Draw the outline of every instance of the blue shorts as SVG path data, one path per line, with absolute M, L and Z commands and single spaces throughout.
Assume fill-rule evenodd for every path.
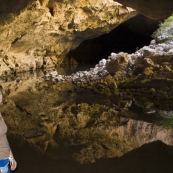
M 0 160 L 0 169 L 2 173 L 10 173 L 9 162 L 9 158 L 5 158 L 7 159 Z

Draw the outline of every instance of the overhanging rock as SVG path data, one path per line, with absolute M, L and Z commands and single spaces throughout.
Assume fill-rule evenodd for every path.
M 95 0 L 84 1 L 86 0 L 62 1 L 35 0 L 29 1 L 20 2 L 12 3 L 6 1 L 2 2 L 4 13 L 0 15 L 3 19 L 0 24 L 0 61 L 5 63 L 1 66 L 0 75 L 8 75 L 12 73 L 38 69 L 42 67 L 46 68 L 61 64 L 65 64 L 69 63 L 65 57 L 68 52 L 78 46 L 84 40 L 100 36 L 102 34 L 107 33 L 123 22 L 136 15 L 136 11 L 128 7 L 125 7 L 118 3 L 111 0 L 101 0 L 93 1 Z

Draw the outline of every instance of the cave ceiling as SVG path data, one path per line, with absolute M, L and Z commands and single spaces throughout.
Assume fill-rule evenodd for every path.
M 154 19 L 161 20 L 166 18 L 172 14 L 173 10 L 173 1 L 171 0 L 139 0 L 115 0 L 118 2 L 126 6 L 128 6 L 135 9 L 142 14 L 146 16 Z
M 125 21 L 137 15 L 136 10 L 123 6 L 119 3 L 112 0 L 75 0 L 71 1 L 63 0 L 62 1 L 56 0 L 26 0 L 8 1 L 0 0 L 0 60 L 2 61 L 0 71 L 0 76 L 8 75 L 20 72 L 38 69 L 39 68 L 49 68 L 58 65 L 67 65 L 72 62 L 66 58 L 66 54 L 71 50 L 75 49 L 79 44 L 85 40 L 94 38 L 109 32 Z

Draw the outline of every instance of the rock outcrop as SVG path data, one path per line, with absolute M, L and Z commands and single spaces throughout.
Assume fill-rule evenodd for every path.
M 134 53 L 130 54 L 121 52 L 117 54 L 115 53 L 111 53 L 111 54 L 106 61 L 106 59 L 102 59 L 95 67 L 95 68 L 90 69 L 90 71 L 80 71 L 75 74 L 73 74 L 70 76 L 65 76 L 59 75 L 56 71 L 49 74 L 45 75 L 45 79 L 59 82 L 60 81 L 71 81 L 76 82 L 78 81 L 86 83 L 88 81 L 96 80 L 102 78 L 103 78 L 109 74 L 113 76 L 118 80 L 119 79 L 128 77 L 131 73 L 135 73 L 138 69 L 141 69 L 142 74 L 146 75 L 147 76 L 154 75 L 154 72 L 158 71 L 162 71 L 164 70 L 169 71 L 173 70 L 173 66 L 172 62 L 173 58 L 173 53 L 172 49 L 173 45 L 173 41 L 170 41 L 165 44 L 166 43 L 158 43 L 154 40 L 152 40 L 150 45 L 149 46 L 145 46 L 139 50 Z M 121 81 L 118 82 L 121 83 Z
M 31 0 L 33 1 L 15 2 L 9 2 L 5 1 L 1 2 L 3 13 L 1 13 L 0 32 L 0 60 L 1 64 L 0 75 L 7 75 L 24 71 L 34 70 L 38 68 L 44 68 L 53 67 L 56 65 L 63 65 L 77 62 L 70 59 L 69 60 L 65 58 L 67 53 L 78 46 L 82 41 L 100 36 L 102 34 L 109 32 L 124 21 L 136 15 L 138 13 L 131 8 L 125 7 L 118 3 L 111 0 L 87 1 L 83 0 L 81 1 L 77 0 L 73 1 L 63 1 Z
M 131 7 L 135 9 L 142 14 L 149 17 L 154 19 L 161 20 L 166 18 L 172 15 L 173 9 L 173 4 L 172 0 L 167 0 L 165 4 L 165 1 L 163 0 L 147 0 L 149 1 L 141 0 L 115 0 L 118 2 L 123 4 L 123 5 Z

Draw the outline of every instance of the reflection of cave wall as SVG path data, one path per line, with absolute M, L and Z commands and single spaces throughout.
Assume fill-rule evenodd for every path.
M 84 41 L 79 47 L 69 53 L 68 56 L 70 58 L 74 58 L 78 63 L 83 64 L 96 63 L 101 59 L 106 58 L 111 54 L 109 53 L 113 52 L 117 53 L 122 51 L 125 52 L 132 53 L 136 51 L 136 49 L 137 49 L 149 44 L 152 38 L 151 36 L 154 31 L 158 28 L 158 21 L 150 19 L 141 15 L 139 15 L 125 22 L 119 26 L 111 32 L 94 39 Z

